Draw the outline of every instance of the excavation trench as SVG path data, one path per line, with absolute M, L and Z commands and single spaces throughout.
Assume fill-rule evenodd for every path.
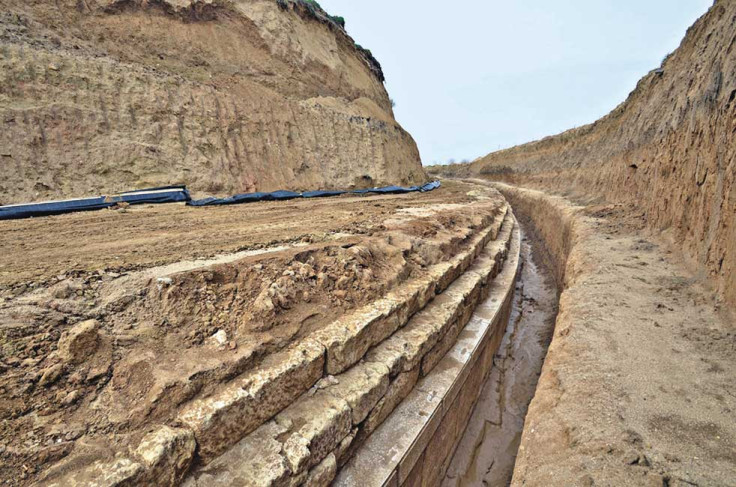
M 187 485 L 214 486 L 214 479 L 243 474 L 271 486 L 286 478 L 311 485 L 309 479 L 340 485 L 535 485 L 551 474 L 565 479 L 554 485 L 591 485 L 594 479 L 616 479 L 615 485 L 643 485 L 643 480 L 683 479 L 703 485 L 724 485 L 734 477 L 730 447 L 735 436 L 731 412 L 736 406 L 725 394 L 736 371 L 732 361 L 734 337 L 706 301 L 694 301 L 701 293 L 654 243 L 628 231 L 628 220 L 610 214 L 616 207 L 576 207 L 556 196 L 495 183 L 513 207 L 512 213 L 497 193 L 476 191 L 489 183 L 476 180 L 446 184 L 462 196 L 452 202 L 422 199 L 399 201 L 389 209 L 363 203 L 359 217 L 371 208 L 380 208 L 369 236 L 357 232 L 268 255 L 219 264 L 211 273 L 197 268 L 146 284 L 148 291 L 122 310 L 103 316 L 92 360 L 106 359 L 107 381 L 84 390 L 90 396 L 54 419 L 90 417 L 90 401 L 122 404 L 118 396 L 142 402 L 134 386 L 147 383 L 127 371 L 139 371 L 133 359 L 151 337 L 144 331 L 164 326 L 155 321 L 140 330 L 123 326 L 138 311 L 182 311 L 182 303 L 206 317 L 214 309 L 193 307 L 205 296 L 225 322 L 231 309 L 252 309 L 256 293 L 237 292 L 243 300 L 231 306 L 229 282 L 249 291 L 248 278 L 254 270 L 265 284 L 291 276 L 298 287 L 304 264 L 333 271 L 361 258 L 376 278 L 359 282 L 394 282 L 386 289 L 358 288 L 361 297 L 347 302 L 340 286 L 299 288 L 294 303 L 321 305 L 361 326 L 347 328 L 342 320 L 328 321 L 313 341 L 275 352 L 251 364 L 245 340 L 220 349 L 211 340 L 170 349 L 201 358 L 208 349 L 213 356 L 209 376 L 176 369 L 161 376 L 160 387 L 146 389 L 170 398 L 173 383 L 195 398 L 167 404 L 151 399 L 152 408 L 162 408 L 158 423 L 176 415 L 176 421 L 154 431 L 144 439 L 122 437 L 116 447 L 132 456 L 110 464 L 99 460 L 81 470 L 74 462 L 87 451 L 74 452 L 43 475 L 55 481 L 72 466 L 75 480 L 114 473 L 174 486 L 189 474 Z M 50 287 L 22 295 L 22 305 L 73 304 L 85 299 L 85 294 L 65 297 Z M 44 402 L 69 384 L 79 387 L 73 362 L 67 373 L 38 389 Z M 149 452 L 170 456 L 156 444 L 182 445 L 182 468 L 165 461 L 141 465 Z M 101 281 L 87 300 L 101 307 L 109 301 L 108 285 L 128 289 L 124 276 Z M 708 410 L 713 422 L 693 442 L 679 442 L 679 429 L 665 427 L 675 421 L 696 436 L 703 428 L 696 415 Z M 681 458 L 699 457 L 705 448 L 718 466 L 694 475 Z M 118 353 L 132 352 L 112 365 L 109 353 L 112 338 L 118 339 Z M 433 240 L 436 252 L 429 253 L 426 228 L 433 223 L 441 225 Z M 711 395 L 684 397 L 681 380 Z M 300 309 L 292 305 L 271 318 L 282 323 Z M 409 280 L 391 277 L 409 265 L 416 271 Z M 40 370 L 54 361 L 54 354 L 30 365 Z M 233 380 L 228 367 L 243 365 L 246 371 Z M 600 470 L 580 472 L 592 457 Z M 651 375 L 666 386 L 651 392 Z M 108 408 L 101 420 L 115 421 L 115 410 Z M 389 295 L 378 306 L 361 301 Z M 700 401 L 699 408 L 691 414 L 685 403 Z M 14 319 L 12 302 L 0 310 Z M 136 332 L 140 338 L 123 342 L 120 338 Z M 152 415 L 141 414 L 141 432 Z M 311 448 L 284 449 L 303 441 Z M 194 387 L 214 381 L 212 391 Z M 715 411 L 710 396 L 725 406 Z M 370 256 L 359 248 L 373 245 Z M 76 485 L 62 478 L 56 485 Z M 308 249 L 313 260 L 300 258 Z M 187 461 L 203 460 L 192 469 Z M 93 430 L 84 440 L 98 438 Z
M 483 387 L 477 403 L 445 476 L 443 486 L 502 486 L 510 483 L 527 411 L 534 394 L 554 328 L 558 304 L 558 290 L 553 275 L 544 264 L 544 253 L 541 241 L 533 235 L 531 223 L 522 224 L 523 238 L 521 246 L 521 268 L 516 283 L 516 288 L 510 317 L 503 339 L 495 356 L 493 368 Z
M 526 263 L 517 286 L 517 298 L 506 342 L 500 346 L 493 370 L 446 477 L 446 485 L 508 485 L 578 485 L 731 485 L 736 475 L 736 426 L 732 420 L 736 401 L 730 392 L 736 368 L 733 358 L 736 342 L 730 310 L 722 309 L 705 282 L 686 270 L 679 252 L 658 236 L 641 232 L 644 219 L 624 205 L 604 204 L 577 206 L 560 196 L 498 183 L 489 183 L 507 198 L 525 230 L 536 232 L 521 252 Z M 550 312 L 542 343 L 550 342 L 546 355 L 536 366 L 528 361 L 534 349 L 535 314 L 544 309 Z M 546 283 L 556 283 L 559 294 L 548 287 L 545 298 L 535 295 L 533 267 L 544 261 Z M 556 304 L 559 311 L 555 318 L 552 306 Z

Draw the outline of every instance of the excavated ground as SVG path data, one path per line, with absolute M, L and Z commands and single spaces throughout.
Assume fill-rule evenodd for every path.
M 336 318 L 367 304 L 409 281 L 423 278 L 432 266 L 454 257 L 498 213 L 503 202 L 498 194 L 473 185 L 450 182 L 433 193 L 379 197 L 357 197 L 200 209 L 174 205 L 80 214 L 2 223 L 0 267 L 0 371 L 0 439 L 0 479 L 8 484 L 31 483 L 50 466 L 69 456 L 88 463 L 87 452 L 104 457 L 139 440 L 151 424 L 169 424 L 178 407 L 195 397 L 206 397 L 219 384 L 257 366 L 268 356 L 319 331 Z
M 37 286 L 48 286 L 71 276 L 103 277 L 107 274 L 115 274 L 196 259 L 209 259 L 215 256 L 291 243 L 323 242 L 338 234 L 366 234 L 376 229 L 387 217 L 403 207 L 423 206 L 451 202 L 460 204 L 474 201 L 464 193 L 469 190 L 451 182 L 439 192 L 416 195 L 349 197 L 262 203 L 251 205 L 192 209 L 178 204 L 158 206 L 131 207 L 125 210 L 70 214 L 46 218 L 1 222 L 0 245 L 4 250 L 0 256 L 0 296 L 6 298 L 21 294 Z
M 686 270 L 682 256 L 658 235 L 646 230 L 644 215 L 633 206 L 618 204 L 574 204 L 560 196 L 494 183 L 509 200 L 517 214 L 529 216 L 550 255 L 550 266 L 562 292 L 554 334 L 536 392 L 528 411 L 511 485 L 586 485 L 718 486 L 733 485 L 736 473 L 736 428 L 733 418 L 736 402 L 732 387 L 736 369 L 736 332 L 732 310 L 723 308 L 708 282 Z
M 0 314 L 1 480 L 10 486 L 48 480 L 60 485 L 83 485 L 100 473 L 177 485 L 189 471 L 192 486 L 257 475 L 260 482 L 328 482 L 409 391 L 412 384 L 442 356 L 472 311 L 447 300 L 471 303 L 480 295 L 481 275 L 493 276 L 500 261 L 493 258 L 496 238 L 510 230 L 503 199 L 482 181 L 452 182 L 429 194 L 272 203 L 200 210 L 177 206 L 137 208 L 4 223 Z M 736 340 L 732 319 L 699 279 L 686 271 L 680 256 L 645 230 L 641 215 L 626 205 L 581 205 L 539 192 L 497 185 L 521 216 L 538 251 L 532 257 L 548 269 L 561 294 L 554 334 L 536 390 L 536 381 L 555 310 L 555 292 L 536 274 L 528 242 L 522 246 L 526 262 L 510 323 L 475 412 L 445 476 L 445 484 L 506 483 L 514 467 L 513 485 L 728 485 L 736 477 L 733 378 Z M 408 304 L 366 319 L 366 331 L 347 329 L 347 335 L 330 335 L 343 316 L 357 316 L 386 298 L 410 297 Z M 317 358 L 302 357 L 283 370 L 276 361 L 315 341 L 322 340 Z M 397 369 L 380 362 L 394 343 L 417 357 Z M 425 326 L 428 339 L 436 326 L 447 330 L 447 339 L 431 338 L 425 358 L 410 337 Z M 254 384 L 248 373 L 265 381 L 257 396 L 239 396 L 241 384 Z M 156 460 L 148 466 L 125 458 L 152 446 Z M 462 274 L 488 240 L 494 251 L 477 259 L 475 271 Z M 448 293 L 419 313 L 435 293 L 454 282 Z M 427 328 L 435 308 L 448 316 Z M 251 398 L 268 413 L 249 411 Z M 310 440 L 308 451 L 286 447 Z M 155 477 L 135 477 L 141 468 Z

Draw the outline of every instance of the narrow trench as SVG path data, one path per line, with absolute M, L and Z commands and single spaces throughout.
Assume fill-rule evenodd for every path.
M 507 329 L 494 360 L 494 366 L 484 386 L 464 434 L 454 455 L 442 485 L 446 487 L 486 486 L 493 487 L 510 485 L 527 409 L 534 395 L 541 370 L 553 332 L 558 306 L 558 293 L 553 275 L 542 264 L 540 242 L 530 237 L 522 229 L 521 261 L 522 267 L 517 280 L 514 301 Z

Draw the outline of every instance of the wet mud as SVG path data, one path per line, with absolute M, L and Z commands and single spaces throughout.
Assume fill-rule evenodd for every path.
M 539 264 L 543 261 L 536 243 L 525 233 L 521 247 L 522 267 L 516 286 L 516 293 L 510 319 L 504 338 L 494 359 L 494 365 L 469 422 L 465 433 L 455 453 L 442 485 L 446 487 L 487 486 L 495 487 L 510 485 L 527 409 L 534 395 L 546 353 L 553 333 L 558 303 L 558 294 L 554 278 L 544 265 Z

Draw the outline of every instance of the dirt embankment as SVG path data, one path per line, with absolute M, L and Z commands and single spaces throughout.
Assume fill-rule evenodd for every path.
M 736 403 L 732 385 L 736 364 L 733 360 L 736 344 L 732 315 L 717 312 L 712 296 L 703 290 L 701 281 L 684 270 L 679 255 L 640 235 L 646 221 L 640 216 L 634 218 L 624 205 L 574 206 L 563 198 L 505 185 L 497 185 L 519 214 L 527 216 L 548 248 L 562 291 L 554 335 L 524 427 L 512 485 L 592 486 L 597 485 L 708 486 L 732 485 L 736 472 L 736 428 L 732 418 Z
M 634 205 L 643 212 L 646 226 L 656 231 L 665 231 L 678 247 L 683 248 L 692 268 L 704 269 L 721 295 L 734 306 L 736 299 L 736 147 L 733 143 L 736 125 L 736 1 L 719 0 L 688 32 L 679 49 L 667 57 L 660 69 L 654 70 L 642 79 L 627 101 L 607 116 L 592 124 L 532 143 L 489 155 L 469 165 L 434 169 L 430 171 L 464 176 L 480 174 L 491 179 L 563 193 L 588 200 L 600 198 Z
M 380 67 L 368 50 L 358 47 L 341 26 L 319 9 L 295 0 L 82 0 L 38 1 L 0 0 L 0 204 L 56 197 L 79 196 L 184 182 L 196 193 L 225 194 L 258 190 L 301 189 L 419 183 L 425 180 L 414 139 L 395 122 Z

